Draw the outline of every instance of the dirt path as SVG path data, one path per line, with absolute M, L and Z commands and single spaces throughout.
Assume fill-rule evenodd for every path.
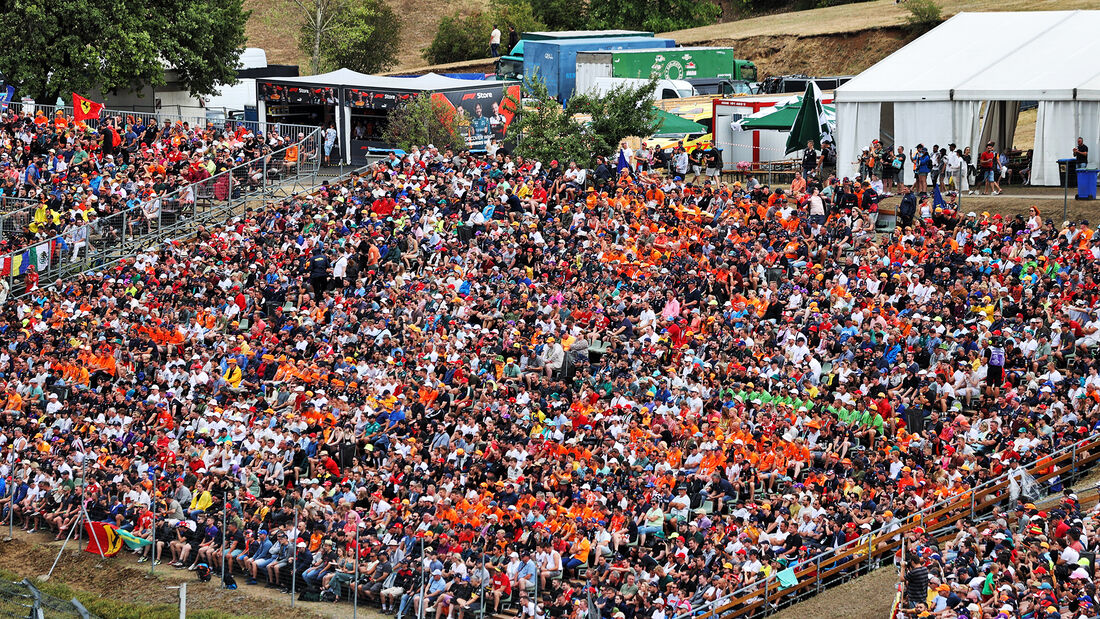
M 829 590 L 823 592 L 805 601 L 783 610 L 772 616 L 776 619 L 881 619 L 888 616 L 893 602 L 898 572 L 892 567 L 878 569 L 871 573 Z
M 237 590 L 224 590 L 215 583 L 199 583 L 193 573 L 161 565 L 156 568 L 155 576 L 150 576 L 148 563 L 139 564 L 131 553 L 125 552 L 105 560 L 83 551 L 70 541 L 50 580 L 64 583 L 72 588 L 137 604 L 178 604 L 178 590 L 169 588 L 183 581 L 188 581 L 188 607 L 195 610 L 208 609 L 232 614 L 271 619 L 315 619 L 323 617 L 348 618 L 353 616 L 353 607 L 346 603 L 309 603 L 295 602 L 295 609 L 290 607 L 290 596 L 261 586 L 241 584 Z M 16 530 L 14 540 L 6 543 L 0 542 L 0 569 L 16 573 L 33 581 L 40 575 L 47 573 L 61 546 L 61 542 L 51 542 L 46 536 L 32 535 Z M 367 619 L 381 619 L 386 616 L 373 609 L 360 606 L 358 616 Z M 0 534 L 6 537 L 7 529 L 2 528 Z

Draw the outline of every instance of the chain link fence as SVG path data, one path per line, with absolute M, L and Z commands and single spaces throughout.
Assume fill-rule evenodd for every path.
M 42 593 L 27 580 L 19 582 L 0 581 L 0 619 L 97 619 L 95 615 L 90 614 L 75 598 L 67 601 Z

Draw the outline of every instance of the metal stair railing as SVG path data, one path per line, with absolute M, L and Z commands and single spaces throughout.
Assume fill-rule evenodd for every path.
M 65 280 L 84 272 L 103 269 L 162 243 L 189 237 L 201 226 L 223 222 L 241 214 L 251 202 L 262 206 L 264 200 L 315 186 L 320 162 L 321 133 L 319 128 L 314 128 L 304 138 L 284 148 L 236 166 L 202 181 L 190 184 L 169 193 L 154 196 L 131 208 L 89 222 L 77 236 L 64 233 L 15 251 L 0 255 L 0 288 L 0 298 L 19 297 L 29 293 L 27 275 L 33 267 L 38 276 L 38 287 L 59 279 Z
M 901 527 L 891 532 L 874 531 L 835 549 L 831 549 L 796 567 L 797 583 L 789 587 L 780 586 L 775 574 L 769 575 L 762 584 L 758 583 L 741 588 L 714 601 L 678 615 L 673 619 L 705 619 L 760 618 L 876 568 L 887 557 L 892 558 L 906 534 L 919 526 L 933 534 L 955 526 L 963 519 L 972 519 L 1009 499 L 1008 489 L 1011 472 L 1007 472 L 961 494 L 941 501 L 907 517 Z M 1100 457 L 1100 432 L 1032 462 L 1026 469 L 1040 484 L 1056 478 L 1065 483 L 1077 478 Z

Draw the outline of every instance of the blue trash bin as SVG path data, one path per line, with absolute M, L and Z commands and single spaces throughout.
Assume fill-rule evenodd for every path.
M 1096 199 L 1097 193 L 1097 180 L 1100 170 L 1096 169 L 1076 169 L 1077 179 L 1077 191 L 1076 198 L 1079 200 L 1092 200 Z

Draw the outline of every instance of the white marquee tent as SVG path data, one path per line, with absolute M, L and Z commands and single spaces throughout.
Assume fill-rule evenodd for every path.
M 978 152 L 978 144 L 992 136 L 999 150 L 1012 137 L 1016 122 L 1015 115 L 1021 101 L 1039 101 L 1032 169 L 1033 185 L 1059 185 L 1057 160 L 1070 157 L 1077 136 L 1083 137 L 1090 150 L 1090 168 L 1100 163 L 1100 38 L 1100 11 L 1030 12 L 960 13 L 876 64 L 836 90 L 838 161 L 841 175 L 853 176 L 860 151 L 875 139 L 910 149 L 920 142 L 930 149 L 933 144 L 967 146 Z M 912 176 L 911 166 L 906 166 L 907 178 Z

